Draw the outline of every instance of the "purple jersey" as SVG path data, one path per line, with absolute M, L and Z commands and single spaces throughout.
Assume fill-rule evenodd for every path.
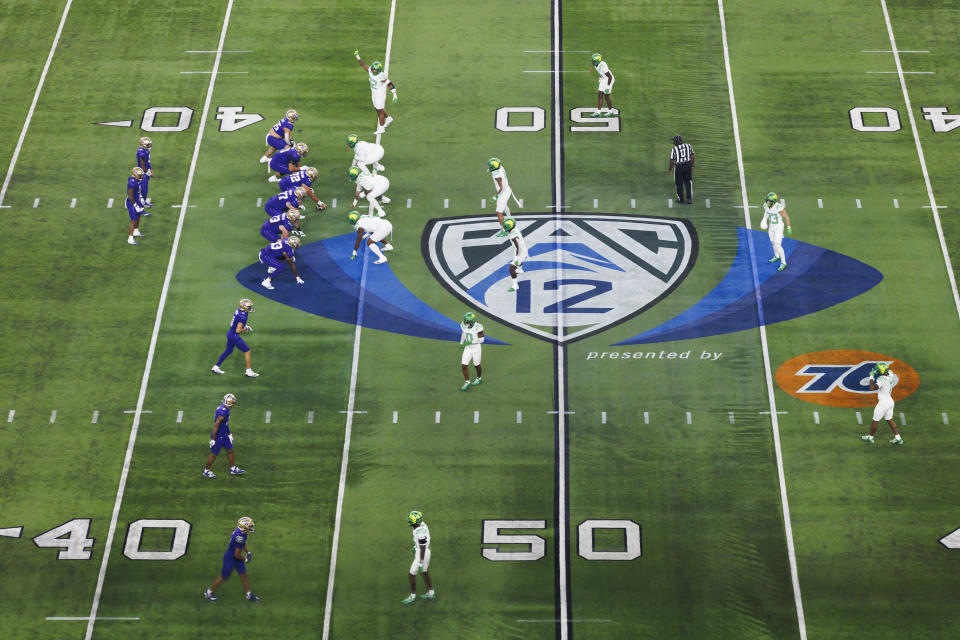
M 306 169 L 302 169 L 300 170 L 285 176 L 279 181 L 279 187 L 281 191 L 292 189 L 302 185 L 308 187 L 312 186 L 312 180 L 306 175 Z
M 288 130 L 292 132 L 294 125 L 285 117 L 279 121 L 272 127 L 272 131 L 281 137 L 285 137 L 284 134 L 284 129 Z
M 140 195 L 141 181 L 130 175 L 127 182 L 127 189 L 133 188 L 135 197 L 134 204 L 139 203 Z M 127 198 L 129 201 L 129 193 Z
M 272 216 L 279 215 L 289 209 L 288 203 L 293 205 L 296 209 L 298 202 L 294 190 L 290 189 L 282 192 L 277 195 L 270 198 L 264 206 L 265 211 Z
M 242 552 L 246 545 L 247 537 L 248 534 L 241 531 L 238 526 L 232 533 L 228 548 L 224 555 L 226 557 L 235 557 L 236 549 L 240 549 Z
M 278 261 L 285 252 L 288 257 L 294 256 L 294 248 L 289 243 L 289 239 L 284 239 L 270 244 L 268 247 L 264 248 L 266 255 Z
M 238 324 L 242 323 L 246 325 L 248 317 L 248 312 L 240 309 L 237 309 L 234 314 L 232 319 L 230 328 L 227 334 L 236 334 L 236 331 Z
M 223 417 L 223 420 L 217 432 L 215 426 L 211 433 L 212 438 L 216 436 L 216 439 L 226 439 L 230 433 L 229 426 L 230 408 L 224 404 L 220 404 L 215 412 L 214 421 L 214 425 L 216 425 L 216 421 L 219 417 Z
M 270 218 L 269 220 L 262 225 L 261 231 L 267 231 L 280 236 L 282 233 L 281 229 L 285 228 L 289 231 L 292 231 L 295 227 L 294 223 L 289 220 L 285 213 Z
M 151 150 L 147 148 L 139 147 L 136 153 L 137 162 L 137 166 L 141 166 L 140 161 L 142 158 L 145 162 L 144 170 L 151 168 L 150 156 Z
M 289 149 L 275 153 L 271 159 L 271 166 L 278 165 L 286 168 L 288 163 L 299 164 L 301 158 L 296 148 L 297 147 L 290 147 Z

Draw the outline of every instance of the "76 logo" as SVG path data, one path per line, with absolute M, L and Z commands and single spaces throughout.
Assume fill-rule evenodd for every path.
M 810 364 L 806 365 L 794 374 L 800 376 L 812 376 L 808 382 L 797 390 L 797 393 L 829 393 L 838 387 L 853 393 L 873 393 L 869 387 L 869 374 L 878 361 L 864 361 L 857 364 Z

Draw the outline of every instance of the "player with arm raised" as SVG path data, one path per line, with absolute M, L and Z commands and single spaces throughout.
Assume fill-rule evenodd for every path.
M 139 229 L 140 218 L 144 213 L 144 208 L 141 204 L 140 189 L 141 181 L 145 175 L 143 169 L 138 166 L 132 168 L 131 175 L 127 181 L 127 190 L 126 205 L 128 212 L 130 221 L 129 226 L 129 231 L 127 243 L 135 246 L 139 244 L 133 238 L 145 236 Z
M 786 270 L 787 264 L 785 254 L 782 244 L 785 223 L 788 236 L 792 234 L 789 217 L 785 209 L 785 204 L 775 192 L 769 192 L 766 197 L 764 203 L 764 214 L 760 226 L 761 230 L 765 230 L 769 227 L 768 232 L 775 256 L 768 261 L 772 263 L 781 261 L 778 271 Z
M 374 172 L 384 171 L 385 167 L 378 162 L 383 158 L 385 152 L 383 146 L 377 143 L 361 141 L 356 133 L 347 135 L 347 144 L 354 152 L 354 158 L 350 167 L 359 167 L 363 172 L 370 173 L 370 170 L 367 165 L 373 165 Z
M 390 185 L 389 179 L 384 176 L 363 172 L 359 167 L 351 167 L 348 171 L 348 177 L 357 184 L 352 205 L 356 207 L 358 200 L 365 199 L 372 205 L 381 218 L 387 214 L 380 204 L 390 204 L 390 199 L 385 194 Z
M 215 411 L 215 419 L 212 431 L 210 433 L 210 454 L 202 473 L 203 477 L 212 478 L 217 477 L 210 469 L 221 449 L 226 449 L 232 475 L 241 475 L 246 472 L 236 465 L 233 449 L 233 435 L 230 430 L 229 425 L 230 412 L 236 401 L 236 395 L 227 393 L 223 398 L 222 402 Z
M 253 311 L 253 302 L 249 299 L 245 298 L 240 300 L 231 321 L 230 327 L 227 333 L 227 343 L 226 348 L 210 371 L 216 374 L 224 374 L 220 366 L 236 347 L 244 354 L 246 367 L 245 376 L 258 378 L 259 374 L 252 370 L 250 349 L 239 334 L 252 332 L 252 328 L 247 324 L 248 314 Z
M 152 146 L 152 140 L 148 137 L 141 137 L 138 144 L 138 148 L 136 152 L 137 166 L 141 168 L 144 172 L 144 176 L 141 182 L 140 193 L 140 204 L 147 209 L 153 206 L 148 196 L 149 182 L 155 175 L 152 169 L 150 157 Z M 141 215 L 149 216 L 149 212 L 145 212 Z
M 300 186 L 304 187 L 306 195 L 312 199 L 316 205 L 316 209 L 322 211 L 326 209 L 327 205 L 323 202 L 319 200 L 312 188 L 312 184 L 318 177 L 318 170 L 313 167 L 303 167 L 297 171 L 287 175 L 279 180 L 279 187 L 281 191 L 286 191 Z
M 412 527 L 414 544 L 413 551 L 414 558 L 409 571 L 410 595 L 401 602 L 406 605 L 413 604 L 416 600 L 416 573 L 422 573 L 428 591 L 420 597 L 425 600 L 435 600 L 435 592 L 432 586 L 432 581 L 428 571 L 431 557 L 429 529 L 423 519 L 421 512 L 415 510 L 410 512 L 408 516 L 408 524 Z
M 308 144 L 302 143 L 297 143 L 293 146 L 277 153 L 270 160 L 269 165 L 270 171 L 275 174 L 268 177 L 268 182 L 278 182 L 284 176 L 299 170 L 300 168 L 301 159 L 308 153 Z
M 252 593 L 246 573 L 246 563 L 251 561 L 252 555 L 246 544 L 248 535 L 254 532 L 255 523 L 250 517 L 241 517 L 238 521 L 237 526 L 231 535 L 227 550 L 224 554 L 221 574 L 203 594 L 208 601 L 215 602 L 219 599 L 213 592 L 236 570 L 239 575 L 246 593 L 246 599 L 253 602 L 259 602 L 260 598 Z
M 270 162 L 271 156 L 277 151 L 286 150 L 294 144 L 291 138 L 292 131 L 294 127 L 294 123 L 298 120 L 299 116 L 295 110 L 291 109 L 286 112 L 284 118 L 279 121 L 269 130 L 265 140 L 267 147 L 265 154 L 258 160 L 262 164 Z
M 460 346 L 462 353 L 461 363 L 463 376 L 465 381 L 459 389 L 466 392 L 471 386 L 479 386 L 482 382 L 481 353 L 481 344 L 485 341 L 483 326 L 476 319 L 476 315 L 472 312 L 466 312 L 460 325 L 461 331 Z M 469 378 L 469 365 L 472 361 L 475 366 L 477 377 L 472 383 Z
M 896 445 L 902 445 L 903 441 L 896 425 L 892 418 L 894 410 L 894 401 L 892 397 L 892 389 L 899 381 L 898 376 L 892 371 L 887 363 L 881 362 L 876 364 L 871 372 L 870 381 L 870 389 L 878 391 L 878 401 L 873 414 L 869 435 L 860 436 L 862 440 L 872 444 L 878 427 L 878 423 L 881 419 L 887 421 L 895 436 L 889 443 Z
M 347 220 L 356 229 L 357 233 L 354 249 L 351 256 L 351 260 L 355 259 L 362 240 L 367 238 L 367 245 L 378 258 L 373 264 L 382 264 L 387 262 L 387 258 L 382 253 L 393 250 L 392 244 L 384 243 L 382 252 L 378 243 L 382 242 L 388 235 L 392 234 L 392 225 L 388 220 L 374 216 L 361 214 L 355 210 L 348 213 Z
M 299 275 L 295 266 L 294 250 L 301 245 L 300 237 L 292 236 L 272 243 L 259 252 L 259 261 L 268 266 L 267 277 L 260 283 L 264 288 L 272 290 L 271 274 L 282 268 L 284 260 L 288 263 L 296 279 L 297 284 L 301 285 L 305 282 Z
M 388 87 L 392 93 L 392 99 L 394 103 L 398 102 L 397 91 L 395 86 L 388 78 L 380 61 L 374 61 L 369 67 L 359 55 L 358 50 L 354 50 L 354 55 L 361 67 L 368 72 L 372 102 L 378 116 L 378 127 L 375 134 L 383 134 L 387 126 L 393 121 L 392 117 L 388 116 L 385 110 L 386 91 Z

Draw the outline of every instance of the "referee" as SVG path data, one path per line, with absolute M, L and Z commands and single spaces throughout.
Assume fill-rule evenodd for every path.
M 690 144 L 683 142 L 680 135 L 676 135 L 672 139 L 674 146 L 670 154 L 668 173 L 673 172 L 674 176 L 677 195 L 676 203 L 684 203 L 684 188 L 686 192 L 686 204 L 692 204 L 692 174 L 694 163 L 694 153 Z

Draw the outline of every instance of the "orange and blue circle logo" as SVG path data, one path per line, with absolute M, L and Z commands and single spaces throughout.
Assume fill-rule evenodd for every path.
M 899 401 L 915 392 L 919 385 L 919 376 L 916 370 L 904 361 L 879 353 L 849 350 L 829 350 L 809 353 L 794 357 L 780 365 L 775 374 L 776 380 L 781 389 L 793 396 L 809 402 L 827 406 L 842 407 L 869 407 L 876 404 L 876 392 L 869 389 L 869 378 L 871 370 L 877 363 L 888 363 L 892 372 L 899 376 L 899 381 L 892 391 L 893 400 Z

